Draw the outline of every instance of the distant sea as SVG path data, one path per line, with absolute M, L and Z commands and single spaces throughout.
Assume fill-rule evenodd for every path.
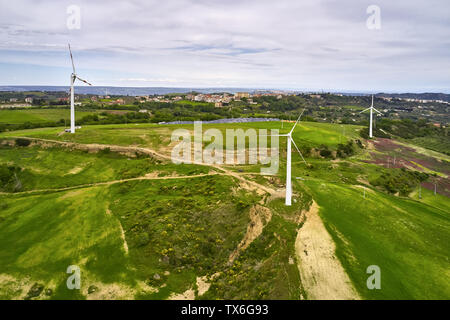
M 76 93 L 81 94 L 108 95 L 136 96 L 145 95 L 162 95 L 172 93 L 186 93 L 194 91 L 201 93 L 215 93 L 226 92 L 232 94 L 236 92 L 264 92 L 277 91 L 275 90 L 261 89 L 263 90 L 244 88 L 223 88 L 225 87 L 217 88 L 188 88 L 154 87 L 112 87 L 90 86 L 76 86 L 75 89 Z M 13 91 L 17 92 L 26 91 L 45 91 L 50 92 L 61 91 L 68 92 L 70 87 L 68 86 L 0 86 L 0 91 Z
M 304 89 L 293 90 L 281 89 L 263 89 L 235 87 L 214 87 L 210 88 L 176 87 L 125 87 L 103 86 L 76 86 L 75 92 L 79 94 L 108 95 L 132 96 L 149 95 L 162 95 L 174 93 L 188 93 L 193 91 L 206 94 L 215 93 L 221 93 L 226 92 L 232 94 L 239 92 L 261 93 L 270 92 L 279 92 L 299 94 L 300 93 L 326 93 L 322 91 L 321 92 Z M 387 93 L 339 91 L 327 91 L 336 94 L 340 94 L 348 96 L 362 96 L 372 94 L 379 96 L 399 98 L 407 98 L 431 100 L 442 100 L 450 102 L 450 94 L 438 93 Z M 26 91 L 69 92 L 70 86 L 38 86 L 20 85 L 0 86 L 0 91 L 8 91 L 21 92 Z

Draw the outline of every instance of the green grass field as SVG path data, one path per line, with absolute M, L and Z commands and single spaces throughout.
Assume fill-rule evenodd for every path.
M 33 285 L 38 284 L 44 288 L 38 299 L 134 298 L 139 299 L 164 299 L 192 288 L 197 299 L 299 299 L 309 296 L 304 290 L 295 260 L 295 241 L 299 226 L 296 218 L 314 200 L 318 203 L 320 216 L 336 245 L 336 255 L 361 297 L 365 299 L 448 299 L 450 292 L 448 281 L 450 266 L 448 258 L 450 238 L 450 199 L 423 188 L 420 202 L 414 190 L 409 196 L 390 195 L 380 187 L 371 187 L 369 182 L 380 176 L 399 171 L 364 162 L 373 150 L 361 149 L 349 158 L 332 160 L 313 156 L 307 157 L 307 166 L 296 153 L 292 157 L 294 202 L 292 207 L 286 208 L 282 198 L 271 199 L 243 186 L 235 177 L 225 174 L 187 178 L 183 177 L 210 173 L 214 168 L 196 165 L 177 165 L 148 156 L 122 155 L 106 151 L 87 152 L 52 146 L 11 147 L 3 145 L 0 149 L 0 165 L 20 167 L 11 181 L 13 185 L 20 180 L 20 191 L 42 190 L 34 193 L 11 193 L 11 184 L 0 186 L 0 242 L 0 299 L 25 298 Z M 27 137 L 82 143 L 148 147 L 169 155 L 171 131 L 181 127 L 193 131 L 193 125 L 128 124 L 118 125 L 85 126 L 74 135 L 60 134 L 63 128 L 44 128 L 0 133 L 0 138 Z M 292 134 L 299 147 L 319 148 L 322 144 L 335 150 L 338 144 L 359 138 L 359 126 L 301 122 Z M 231 263 L 228 258 L 243 238 L 250 223 L 249 212 L 258 203 L 269 209 L 272 215 L 259 236 Z M 283 190 L 285 182 L 285 139 L 281 138 L 280 168 L 276 177 L 259 176 L 259 165 L 225 166 L 230 170 L 264 186 Z M 281 129 L 280 121 L 238 124 L 207 124 L 202 129 L 216 128 L 225 133 L 225 129 Z M 67 267 L 73 264 L 82 268 L 82 290 L 74 291 L 66 289 Z M 376 264 L 381 268 L 382 290 L 368 290 L 366 268 Z M 210 288 L 203 296 L 198 296 L 198 277 L 209 276 Z M 146 176 L 159 177 L 178 175 L 184 178 L 123 181 L 118 180 Z M 90 186 L 84 184 L 108 181 L 112 183 Z M 281 133 L 287 132 L 292 125 L 285 123 Z M 441 161 L 434 170 L 438 171 L 446 168 Z M 70 190 L 45 190 L 67 187 L 74 187 Z M 367 187 L 364 199 L 362 185 Z
M 184 175 L 207 174 L 210 168 L 194 165 L 178 165 L 170 163 L 160 163 L 160 161 L 150 157 L 144 157 L 131 159 L 124 155 L 100 151 L 91 153 L 77 150 L 70 150 L 54 147 L 43 149 L 39 147 L 17 148 L 5 146 L 0 146 L 0 163 L 4 163 L 10 166 L 16 166 L 22 168 L 17 177 L 21 185 L 20 191 L 52 189 L 124 179 L 128 179 L 155 173 L 159 176 L 166 176 L 171 174 Z
M 365 199 L 362 188 L 356 188 L 344 185 L 326 183 L 318 181 L 305 181 L 305 186 L 310 190 L 321 208 L 320 214 L 337 245 L 337 254 L 360 294 L 366 299 L 447 299 L 450 295 L 450 284 L 444 279 L 448 278 L 450 267 L 448 259 L 448 245 L 450 241 L 450 226 L 449 211 L 440 208 L 427 198 L 427 204 L 391 196 L 367 189 Z M 367 277 L 366 270 L 369 265 L 377 265 L 381 268 L 382 284 L 381 290 L 368 290 L 366 284 Z M 449 204 L 448 198 L 444 199 L 440 196 L 435 202 L 445 201 Z
M 31 285 L 36 283 L 52 291 L 47 295 L 42 294 L 41 299 L 84 299 L 88 297 L 87 290 L 93 286 L 101 290 L 113 290 L 116 298 L 165 299 L 172 293 L 181 293 L 195 285 L 196 277 L 236 269 L 243 266 L 238 263 L 228 266 L 228 257 L 243 236 L 248 222 L 248 208 L 260 197 L 240 191 L 231 197 L 230 192 L 235 183 L 229 177 L 205 177 L 192 180 L 179 180 L 137 181 L 112 185 L 32 195 L 0 196 L 0 256 L 2 263 L 0 267 L 1 299 L 24 298 Z M 258 283 L 259 290 L 245 292 L 247 298 L 299 298 L 299 279 L 291 265 L 291 287 L 294 283 L 297 289 L 292 292 L 282 290 L 286 284 L 278 283 L 285 277 L 284 270 L 272 270 L 279 262 L 288 265 L 282 258 L 292 253 L 292 243 L 290 248 L 281 247 L 277 239 L 273 237 L 273 251 L 278 252 L 280 261 L 275 264 L 271 253 L 253 260 L 254 265 L 266 260 L 268 276 L 261 280 L 259 272 L 245 278 L 246 283 Z M 67 290 L 65 283 L 68 275 L 64 272 L 69 265 L 78 265 L 82 271 L 82 291 Z M 228 280 L 224 285 L 215 284 L 223 290 L 212 290 L 208 297 L 221 298 L 230 297 L 230 289 L 245 294 Z M 216 283 L 229 276 L 227 271 Z M 290 233 L 295 232 L 295 226 L 291 225 Z M 263 243 L 259 250 L 265 248 Z M 125 233 L 121 236 L 122 228 Z
M 450 155 L 450 142 L 448 138 L 449 137 L 437 136 L 435 137 L 421 137 L 412 139 L 411 143 L 418 146 L 433 150 L 439 152 L 446 153 L 444 154 Z
M 115 297 L 143 299 L 166 299 L 173 293 L 179 293 L 196 286 L 196 278 L 230 268 L 234 270 L 241 264 L 228 265 L 228 257 L 242 238 L 248 223 L 248 209 L 261 197 L 239 189 L 233 178 L 217 176 L 201 177 L 191 179 L 134 181 L 87 187 L 77 187 L 83 184 L 129 178 L 155 172 L 160 176 L 207 174 L 212 168 L 193 165 L 176 165 L 169 163 L 160 163 L 151 158 L 131 158 L 113 153 L 97 152 L 91 153 L 54 147 L 42 148 L 36 146 L 17 148 L 2 146 L 0 150 L 0 163 L 23 168 L 17 176 L 22 185 L 21 191 L 76 187 L 67 191 L 43 191 L 30 194 L 0 194 L 0 289 L 0 299 L 26 298 L 31 286 L 36 284 L 43 286 L 48 295 L 42 293 L 40 299 L 80 299 L 91 298 L 87 292 L 92 285 L 101 291 L 114 290 Z M 284 271 L 279 270 L 279 276 L 261 281 L 258 273 L 245 277 L 247 283 L 258 282 L 261 289 L 246 293 L 246 298 L 298 298 L 300 282 L 296 270 L 285 261 L 278 261 L 291 270 L 291 287 L 295 284 L 297 290 L 290 292 L 283 289 Z M 78 265 L 82 270 L 83 284 L 80 292 L 68 290 L 65 285 L 66 269 L 69 265 Z M 220 287 L 229 289 L 210 292 L 215 298 L 225 298 L 233 287 L 228 281 Z M 267 259 L 267 272 L 272 270 L 274 262 L 270 255 L 264 259 L 252 260 L 255 265 Z M 292 255 L 293 245 L 281 248 L 279 260 L 287 254 Z M 274 251 L 280 246 L 277 239 L 272 239 Z M 126 241 L 129 252 L 125 252 L 124 241 Z M 227 272 L 217 282 L 227 277 Z M 122 239 L 121 230 L 125 232 Z
M 27 122 L 36 123 L 55 122 L 63 119 L 70 120 L 70 109 L 39 109 L 17 110 L 0 110 L 0 123 L 9 124 L 19 124 Z M 97 112 L 87 111 L 76 111 L 76 119 L 80 119 L 87 115 L 95 114 Z
M 172 132 L 176 129 L 186 129 L 191 131 L 193 136 L 193 125 L 169 125 L 147 124 L 121 124 L 119 125 L 110 125 L 86 126 L 72 135 L 67 134 L 59 135 L 64 128 L 43 128 L 28 130 L 22 130 L 0 133 L 0 137 L 11 137 L 24 136 L 29 137 L 63 141 L 68 141 L 84 143 L 95 143 L 121 145 L 131 145 L 144 147 L 157 148 L 166 147 L 169 145 Z M 349 139 L 359 139 L 358 132 L 361 127 L 352 125 L 338 126 L 332 124 L 311 122 L 301 122 L 294 132 L 293 136 L 299 147 L 317 147 L 324 145 L 334 148 L 340 143 L 346 143 Z M 241 129 L 245 130 L 252 129 L 277 129 L 282 133 L 287 133 L 293 124 L 285 124 L 282 130 L 280 122 L 258 122 L 254 123 L 228 124 L 203 124 L 203 131 L 213 128 L 221 130 L 224 137 L 227 129 Z M 280 137 L 280 145 L 285 147 L 285 139 Z

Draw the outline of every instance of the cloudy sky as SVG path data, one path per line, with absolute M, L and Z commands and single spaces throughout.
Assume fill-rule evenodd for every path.
M 0 0 L 0 85 L 68 85 L 71 67 L 66 43 L 71 43 L 78 75 L 100 86 L 232 87 L 349 91 L 354 92 L 450 92 L 450 0 L 370 0 L 222 0 L 106 1 Z M 371 4 L 380 7 L 380 29 L 367 28 L 379 20 L 372 20 L 373 12 L 367 13 L 367 9 Z M 80 23 L 77 29 L 76 12 L 70 10 L 72 4 L 80 8 Z

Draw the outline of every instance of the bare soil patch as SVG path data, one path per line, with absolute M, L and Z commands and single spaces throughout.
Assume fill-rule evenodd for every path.
M 88 300 L 130 300 L 134 298 L 135 290 L 134 288 L 118 285 L 120 284 L 106 284 L 99 282 L 94 283 L 90 283 L 89 287 L 85 285 L 82 291 L 83 295 L 85 295 Z M 94 286 L 96 291 L 89 294 L 88 290 L 90 286 Z
M 72 191 L 68 192 L 58 199 L 62 200 L 67 199 L 73 197 L 75 197 L 83 193 L 85 191 L 83 190 L 74 190 L 76 191 Z
M 119 220 L 119 225 L 121 233 L 121 237 L 123 241 L 123 245 L 125 253 L 128 254 L 129 250 L 125 235 L 125 233 L 121 223 L 120 222 Z
M 24 299 L 33 284 L 32 280 L 28 278 L 22 278 L 20 279 L 8 274 L 0 274 L 0 287 L 3 294 L 8 293 L 8 299 L 15 300 Z M 7 297 L 2 297 L 2 294 L 0 294 L 1 299 L 5 299 Z
M 169 296 L 168 300 L 194 300 L 195 298 L 195 292 L 193 289 L 189 289 L 184 292 L 179 294 L 174 293 Z
M 319 300 L 347 300 L 360 299 L 344 269 L 335 255 L 335 245 L 331 237 L 328 233 L 318 214 L 319 207 L 314 200 L 306 216 L 306 220 L 298 232 L 295 246 L 298 259 L 298 265 L 303 285 L 308 295 L 308 299 Z
M 198 291 L 198 296 L 200 296 L 207 292 L 209 289 L 211 284 L 208 282 L 207 281 L 207 276 L 202 276 L 204 277 L 197 277 L 196 282 L 197 287 Z
M 76 174 L 80 172 L 84 169 L 84 167 L 78 166 L 73 168 L 68 172 L 68 174 L 72 174 L 72 175 Z

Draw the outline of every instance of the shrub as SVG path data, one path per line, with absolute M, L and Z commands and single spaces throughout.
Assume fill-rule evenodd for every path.
M 330 158 L 332 157 L 332 153 L 328 148 L 327 146 L 321 146 L 320 153 L 321 156 L 325 158 Z
M 0 182 L 1 184 L 5 184 L 11 181 L 13 177 L 16 170 L 16 168 L 11 166 L 1 165 L 0 166 Z
M 144 246 L 149 243 L 150 239 L 148 233 L 144 232 L 139 234 L 136 240 L 137 240 L 137 246 Z
M 400 195 L 405 196 L 409 195 L 418 184 L 428 179 L 428 174 L 421 172 L 415 171 L 411 171 L 403 168 L 401 169 L 396 169 L 384 172 L 379 176 L 369 182 L 374 186 L 380 187 L 389 193 L 393 194 L 399 192 Z
M 353 141 L 350 141 L 346 144 L 338 144 L 337 153 L 337 157 L 344 158 L 345 158 L 354 154 L 355 152 L 354 145 Z
M 30 145 L 31 141 L 27 139 L 19 138 L 15 140 L 17 146 L 19 146 L 26 147 Z

